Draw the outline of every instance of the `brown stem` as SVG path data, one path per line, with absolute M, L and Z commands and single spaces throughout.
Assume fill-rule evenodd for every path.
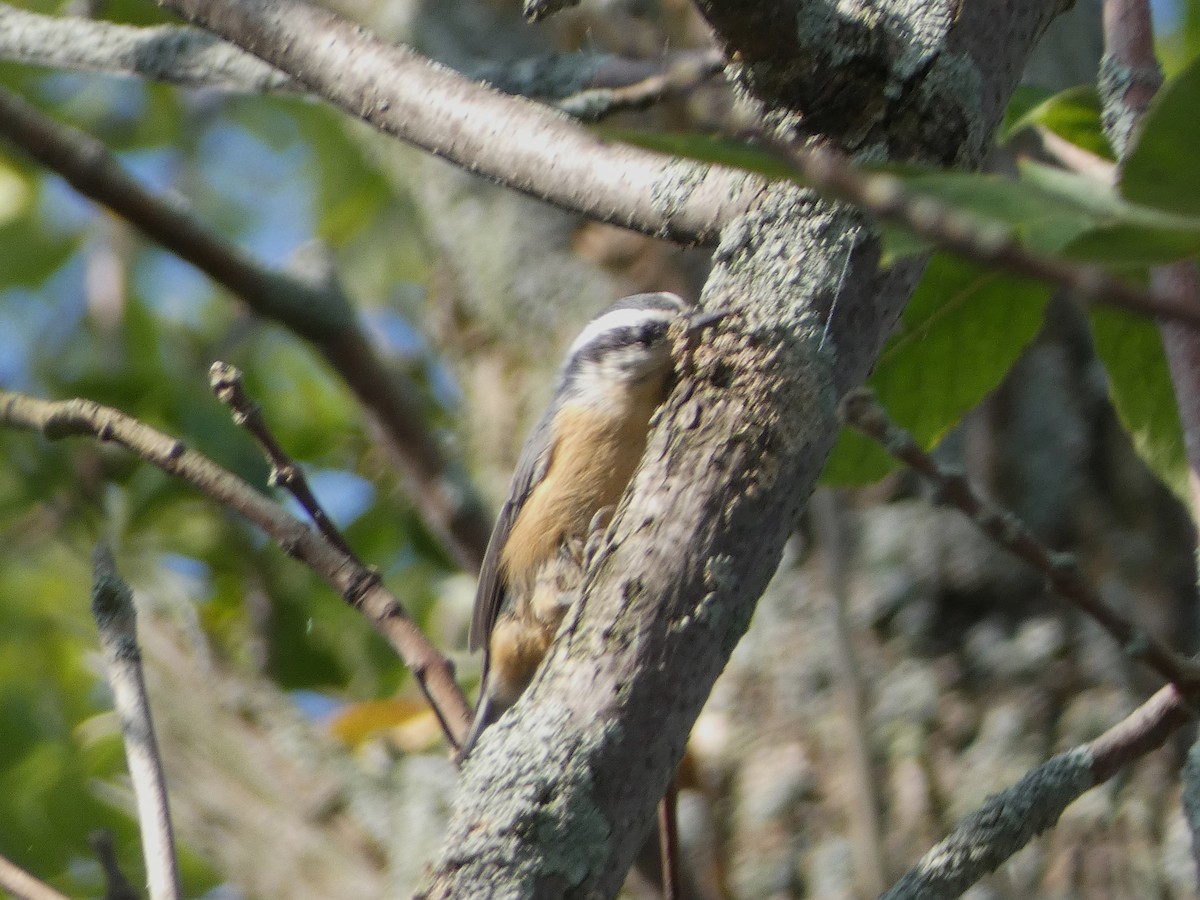
M 435 649 L 394 596 L 383 587 L 377 573 L 357 563 L 241 479 L 170 436 L 157 431 L 116 410 L 82 399 L 52 402 L 0 390 L 0 425 L 34 431 L 51 440 L 74 436 L 91 436 L 122 446 L 171 475 L 178 476 L 209 497 L 239 513 L 261 528 L 289 555 L 305 563 L 379 630 L 413 673 L 439 719 L 450 743 L 457 747 L 469 727 L 471 710 L 454 678 L 451 663 Z
M 1052 551 L 1038 540 L 1016 516 L 982 498 L 962 475 L 949 471 L 921 449 L 911 435 L 892 421 L 868 389 L 859 389 L 847 395 L 841 405 L 843 420 L 878 442 L 884 449 L 934 484 L 939 500 L 954 505 L 984 532 L 1046 577 L 1051 588 L 1062 597 L 1092 618 L 1112 636 L 1129 656 L 1139 660 L 1185 692 L 1200 690 L 1200 664 L 1182 655 L 1105 604 L 1081 574 L 1074 556 Z

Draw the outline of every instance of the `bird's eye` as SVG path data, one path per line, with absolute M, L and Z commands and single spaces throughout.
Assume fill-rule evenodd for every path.
M 638 340 L 643 347 L 648 347 L 657 341 L 662 339 L 666 332 L 666 328 L 665 324 L 656 322 L 642 327 L 638 336 Z

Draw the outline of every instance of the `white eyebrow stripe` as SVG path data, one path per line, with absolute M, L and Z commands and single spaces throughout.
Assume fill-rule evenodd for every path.
M 674 317 L 669 311 L 659 308 L 624 308 L 609 312 L 590 322 L 581 332 L 569 348 L 566 355 L 569 359 L 601 334 L 624 327 L 629 327 L 655 320 L 669 320 Z

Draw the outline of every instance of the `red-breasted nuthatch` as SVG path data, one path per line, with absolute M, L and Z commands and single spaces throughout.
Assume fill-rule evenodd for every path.
M 723 314 L 702 314 L 673 293 L 646 293 L 623 298 L 592 319 L 572 344 L 560 370 L 553 399 L 522 449 L 508 495 L 495 525 L 480 573 L 469 640 L 471 651 L 484 647 L 482 686 L 476 714 L 460 755 L 465 760 L 482 731 L 511 706 L 530 683 L 582 581 L 584 549 L 590 534 L 620 500 L 642 458 L 652 415 L 665 398 L 675 369 L 670 326 L 677 322 L 694 331 Z

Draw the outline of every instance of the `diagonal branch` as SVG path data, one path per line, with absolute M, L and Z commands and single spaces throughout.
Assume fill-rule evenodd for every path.
M 232 365 L 218 361 L 213 363 L 209 372 L 210 386 L 217 399 L 229 407 L 235 423 L 248 431 L 259 445 L 270 466 L 268 482 L 271 486 L 283 486 L 307 513 L 318 529 L 333 546 L 358 564 L 362 564 L 345 538 L 320 505 L 312 491 L 301 467 L 288 455 L 269 428 L 260 406 L 249 397 L 245 390 L 241 371 Z
M 853 204 L 881 221 L 896 223 L 920 237 L 969 260 L 1066 288 L 1089 300 L 1140 315 L 1200 329 L 1200 309 L 1194 284 L 1156 281 L 1147 289 L 1109 273 L 1102 266 L 1078 264 L 1037 253 L 1022 246 L 1004 225 L 992 225 L 906 189 L 900 180 L 890 175 L 864 172 L 856 168 L 847 157 L 827 145 L 804 148 L 785 148 L 785 152 L 812 188 Z
M 26 872 L 4 856 L 0 856 L 0 888 L 9 893 L 19 900 L 69 900 L 65 895 Z
M 715 49 L 681 53 L 642 78 L 604 86 L 591 86 L 555 101 L 554 106 L 583 121 L 594 122 L 621 111 L 646 109 L 671 94 L 686 94 L 725 68 L 724 56 Z
M 260 59 L 204 30 L 187 26 L 134 26 L 78 17 L 41 15 L 0 2 L 0 59 L 44 67 L 145 78 L 178 85 L 257 93 L 302 91 L 305 87 Z M 668 95 L 686 93 L 725 67 L 719 50 L 681 50 L 652 59 L 636 59 L 599 53 L 558 53 L 500 63 L 487 61 L 463 69 L 465 77 L 486 82 L 501 92 L 541 99 L 577 118 L 594 121 L 621 110 L 645 108 Z
M 270 269 L 199 224 L 179 200 L 154 196 L 123 170 L 101 142 L 77 130 L 54 122 L 13 94 L 0 90 L 0 136 L 60 175 L 84 195 L 116 212 L 156 241 L 240 297 L 258 315 L 275 320 L 314 344 L 382 427 L 387 444 L 405 477 L 407 489 L 428 526 L 466 570 L 474 571 L 481 560 L 491 528 L 471 490 L 451 468 L 414 397 L 416 388 L 388 369 L 359 324 L 337 281 L 323 273 L 284 272 Z
M 305 563 L 377 629 L 388 640 L 411 671 L 442 724 L 450 742 L 457 746 L 469 726 L 470 709 L 454 678 L 450 662 L 433 647 L 396 598 L 381 584 L 378 574 L 358 564 L 275 503 L 259 494 L 252 486 L 179 441 L 113 409 L 82 399 L 52 402 L 0 390 L 0 425 L 36 432 L 51 440 L 88 435 L 122 446 L 167 473 L 181 478 L 209 497 L 239 513 L 261 528 L 289 555 Z
M 721 227 L 749 207 L 764 185 L 761 178 L 747 173 L 680 160 L 630 146 L 608 144 L 557 113 L 530 102 L 500 94 L 432 62 L 406 47 L 390 44 L 332 12 L 295 0 L 158 0 L 162 6 L 252 52 L 309 87 L 312 91 L 375 127 L 496 182 L 591 218 L 685 244 L 714 243 Z
M 1069 554 L 1055 553 L 1040 542 L 1024 524 L 1011 513 L 982 498 L 962 475 L 947 470 L 921 448 L 909 433 L 893 422 L 869 390 L 861 389 L 847 395 L 841 405 L 843 420 L 874 440 L 890 454 L 930 481 L 940 499 L 957 507 L 982 531 L 1044 576 L 1052 589 L 1099 624 L 1131 657 L 1140 661 L 1186 693 L 1193 694 L 1200 689 L 1200 663 L 1178 653 L 1163 641 L 1127 619 L 1105 603 L 1081 574 L 1076 559 Z
M 1125 719 L 1094 740 L 1056 756 L 1026 774 L 1013 786 L 988 798 L 982 807 L 964 818 L 952 834 L 936 845 L 885 894 L 882 900 L 940 900 L 954 898 L 1057 822 L 1065 808 L 1087 790 L 1111 778 L 1120 768 L 1161 746 L 1169 736 L 1192 719 L 1188 702 L 1172 684 L 1162 688 Z

